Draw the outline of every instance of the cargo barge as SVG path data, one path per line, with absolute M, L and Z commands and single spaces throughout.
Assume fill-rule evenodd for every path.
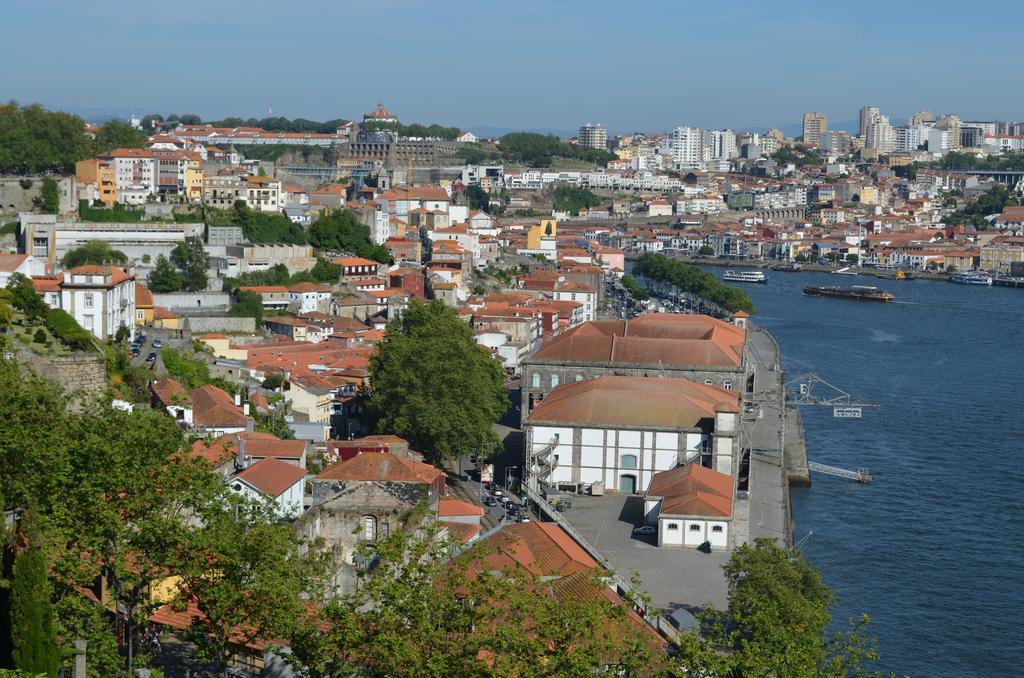
M 831 297 L 864 301 L 890 302 L 896 299 L 894 295 L 875 287 L 863 286 L 857 286 L 847 287 L 809 285 L 804 288 L 803 293 L 809 296 Z

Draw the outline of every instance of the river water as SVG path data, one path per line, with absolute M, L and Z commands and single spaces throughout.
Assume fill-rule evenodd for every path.
M 806 537 L 801 549 L 841 598 L 833 612 L 836 629 L 863 611 L 871 617 L 870 629 L 879 638 L 880 669 L 918 676 L 1011 676 L 1024 674 L 1024 474 L 1021 469 L 1024 444 L 1024 289 L 963 286 L 931 281 L 891 281 L 813 273 L 768 272 L 769 284 L 744 286 L 759 310 L 754 319 L 774 334 L 781 348 L 787 381 L 811 371 L 862 401 L 881 403 L 879 409 L 865 409 L 863 419 L 835 419 L 828 407 L 803 407 L 809 459 L 851 469 L 868 466 L 875 479 L 871 485 L 815 474 L 811 488 L 794 488 L 792 495 L 796 540 Z M 897 301 L 886 304 L 802 296 L 805 284 L 872 285 L 894 292 Z

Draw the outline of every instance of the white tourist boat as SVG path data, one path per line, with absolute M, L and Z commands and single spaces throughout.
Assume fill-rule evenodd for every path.
M 758 270 L 751 270 L 739 271 L 727 270 L 723 275 L 723 280 L 730 282 L 757 283 L 767 283 L 767 278 L 763 272 Z
M 994 282 L 990 275 L 983 273 L 958 273 L 950 276 L 950 282 L 957 284 L 991 286 Z

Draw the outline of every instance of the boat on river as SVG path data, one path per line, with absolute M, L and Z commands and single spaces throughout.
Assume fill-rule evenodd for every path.
M 777 264 L 770 267 L 770 270 L 774 271 L 783 272 L 802 272 L 802 267 L 798 264 Z
M 749 270 L 741 271 L 727 270 L 723 275 L 723 280 L 729 282 L 756 283 L 767 284 L 767 278 L 763 272 L 759 270 Z
M 956 273 L 949 278 L 949 281 L 956 284 L 989 286 L 993 285 L 993 280 L 990 275 L 982 273 L 966 273 Z
M 855 286 L 849 287 L 829 286 L 809 285 L 804 288 L 803 293 L 810 296 L 830 297 L 864 301 L 890 302 L 896 299 L 894 295 L 876 287 L 866 286 Z
M 858 275 L 858 272 L 851 269 L 851 267 L 845 267 L 830 272 L 836 275 L 849 275 L 853 276 Z

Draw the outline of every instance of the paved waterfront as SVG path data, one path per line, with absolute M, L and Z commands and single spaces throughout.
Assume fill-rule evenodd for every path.
M 642 499 L 637 496 L 608 495 L 603 497 L 573 496 L 573 507 L 561 514 L 585 539 L 603 555 L 622 578 L 628 580 L 632 569 L 637 571 L 654 607 L 663 610 L 673 610 L 681 606 L 692 610 L 710 603 L 721 609 L 726 605 L 726 586 L 721 567 L 728 559 L 728 552 L 705 554 L 694 549 L 668 549 L 656 547 L 656 537 L 633 537 L 632 528 L 642 524 Z
M 778 348 L 771 336 L 760 328 L 751 328 L 748 334 L 747 355 L 751 366 L 755 372 L 755 389 L 749 400 L 760 405 L 761 417 L 750 421 L 744 420 L 745 446 L 750 446 L 749 500 L 737 502 L 736 518 L 739 529 L 734 530 L 733 540 L 734 544 L 760 537 L 776 538 L 784 542 L 788 540 L 787 513 L 787 498 L 785 470 L 780 458 L 780 430 L 784 424 L 783 415 L 781 374 L 778 370 L 779 360 Z

